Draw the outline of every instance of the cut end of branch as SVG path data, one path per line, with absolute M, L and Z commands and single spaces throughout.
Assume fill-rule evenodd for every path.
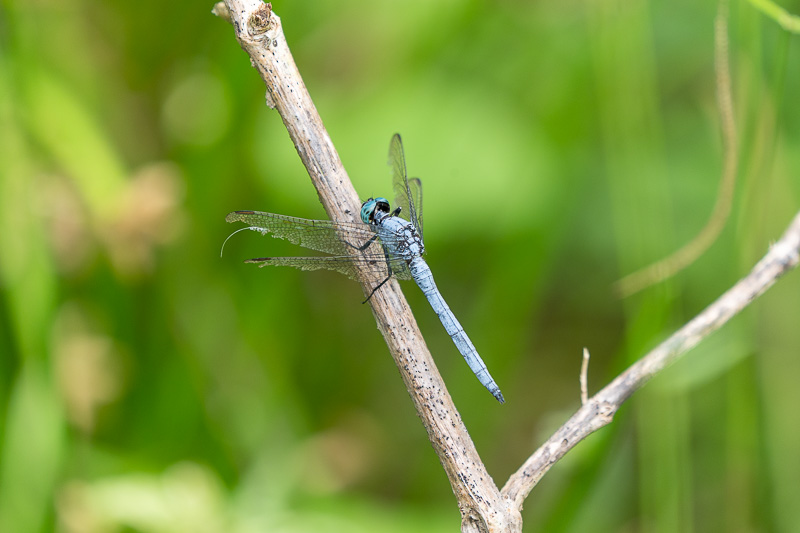
M 228 22 L 228 23 L 232 23 L 232 20 L 230 12 L 227 6 L 224 2 L 217 2 L 212 9 L 212 14 Z

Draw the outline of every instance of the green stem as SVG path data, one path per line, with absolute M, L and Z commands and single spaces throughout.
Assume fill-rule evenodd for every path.
M 793 33 L 800 33 L 800 17 L 791 14 L 783 8 L 775 3 L 771 0 L 749 0 L 751 4 L 760 10 L 766 15 L 772 18 L 783 28 Z

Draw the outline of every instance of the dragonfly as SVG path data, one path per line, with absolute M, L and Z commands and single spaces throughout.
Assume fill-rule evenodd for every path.
M 251 230 L 286 240 L 294 244 L 330 255 L 313 257 L 265 257 L 249 259 L 244 262 L 267 266 L 288 266 L 308 271 L 324 269 L 335 271 L 357 280 L 359 271 L 370 271 L 383 275 L 383 280 L 373 288 L 365 303 L 393 276 L 400 280 L 414 280 L 424 294 L 457 348 L 481 383 L 500 403 L 504 403 L 504 397 L 473 344 L 445 301 L 435 284 L 431 270 L 423 258 L 425 251 L 423 235 L 422 200 L 422 184 L 418 178 L 408 179 L 401 136 L 395 133 L 390 142 L 389 163 L 392 169 L 396 208 L 391 210 L 389 201 L 382 197 L 370 198 L 363 202 L 360 212 L 362 223 L 336 222 L 324 220 L 312 220 L 264 212 L 246 210 L 230 212 L 226 217 L 227 223 L 242 222 L 248 225 L 231 234 L 225 242 L 240 231 Z M 399 215 L 407 213 L 408 221 Z

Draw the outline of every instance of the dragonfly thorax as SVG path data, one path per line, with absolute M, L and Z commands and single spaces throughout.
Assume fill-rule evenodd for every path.
M 382 219 L 390 213 L 390 205 L 387 199 L 380 197 L 376 198 L 370 198 L 363 203 L 361 209 L 361 218 L 364 223 L 369 224 L 377 224 Z

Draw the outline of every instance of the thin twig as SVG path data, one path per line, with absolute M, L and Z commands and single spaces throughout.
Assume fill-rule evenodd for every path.
M 459 504 L 462 517 L 462 531 L 521 531 L 521 518 L 518 510 L 501 497 L 499 490 L 488 473 L 445 386 L 398 284 L 393 280 L 375 293 L 369 301 L 379 328 L 388 346 L 431 442 L 448 477 Z M 319 195 L 322 204 L 331 220 L 357 222 L 360 201 L 317 112 L 294 62 L 283 33 L 280 19 L 272 12 L 270 4 L 264 4 L 259 0 L 224 0 L 237 39 L 266 84 L 268 104 L 278 111 Z M 361 282 L 365 293 L 378 282 L 365 274 Z M 220 7 L 215 13 L 225 13 Z
M 590 354 L 587 348 L 583 348 L 583 356 L 580 375 L 579 379 L 580 383 L 581 401 L 581 405 L 585 405 L 588 401 L 588 369 Z
M 800 213 L 798 213 L 782 237 L 755 266 L 750 273 L 692 320 L 621 374 L 586 403 L 533 454 L 525 462 L 510 478 L 502 490 L 502 495 L 512 499 L 520 509 L 527 495 L 550 468 L 554 464 L 579 442 L 593 432 L 610 423 L 623 402 L 655 375 L 710 334 L 715 331 L 774 284 L 777 279 L 800 262 Z
M 624 277 L 615 284 L 615 290 L 622 297 L 626 297 L 673 276 L 694 262 L 713 244 L 726 224 L 731 211 L 738 164 L 737 139 L 731 92 L 731 83 L 728 50 L 728 9 L 727 0 L 720 0 L 715 23 L 715 56 L 717 99 L 719 109 L 724 153 L 724 163 L 716 203 L 706 224 L 691 241 L 670 255 L 654 263 Z

